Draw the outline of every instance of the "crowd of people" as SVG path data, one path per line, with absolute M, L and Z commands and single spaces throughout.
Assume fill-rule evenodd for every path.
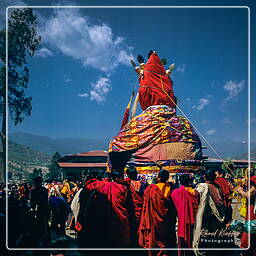
M 13 248 L 47 248 L 52 247 L 51 240 L 52 232 L 64 237 L 68 229 L 74 229 L 77 235 L 77 244 L 79 248 L 150 248 L 149 255 L 170 255 L 174 251 L 168 251 L 167 248 L 179 248 L 178 255 L 199 255 L 201 248 L 233 248 L 237 246 L 234 239 L 241 238 L 241 248 L 247 248 L 250 241 L 250 250 L 243 251 L 243 255 L 255 255 L 256 234 L 249 235 L 245 232 L 238 234 L 231 229 L 232 215 L 232 201 L 230 197 L 233 191 L 232 185 L 225 177 L 225 172 L 221 170 L 208 170 L 203 173 L 202 178 L 197 184 L 190 174 L 179 174 L 175 183 L 170 181 L 169 171 L 161 169 L 153 184 L 148 184 L 145 178 L 139 178 L 135 168 L 131 168 L 126 171 L 125 178 L 122 171 L 107 173 L 103 176 L 95 172 L 87 177 L 83 182 L 75 182 L 71 181 L 43 183 L 42 177 L 36 177 L 32 186 L 25 182 L 21 184 L 8 184 L 8 247 Z M 244 197 L 250 198 L 246 220 L 256 220 L 255 207 L 256 185 L 256 176 L 251 176 L 250 188 L 238 187 L 237 192 Z M 1 184 L 0 198 L 1 210 L 5 208 L 6 188 Z M 0 213 L 2 223 L 5 218 L 5 210 Z

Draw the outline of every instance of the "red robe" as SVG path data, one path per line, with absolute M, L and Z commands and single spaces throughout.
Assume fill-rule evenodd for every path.
M 129 247 L 130 243 L 130 234 L 128 200 L 128 189 L 126 184 L 121 182 L 107 182 L 106 184 L 100 192 L 101 196 L 100 204 L 102 204 L 101 208 L 102 210 L 104 226 L 103 225 L 100 231 L 104 233 L 105 239 L 105 247 L 125 248 Z
M 225 202 L 223 202 L 225 206 L 229 207 L 231 206 L 231 202 L 230 198 L 229 198 L 231 194 L 231 190 L 230 185 L 226 179 L 224 178 L 219 177 L 215 180 L 215 184 L 216 182 L 220 187 L 223 193 L 224 201 Z
M 175 228 L 176 218 L 176 210 L 172 200 L 170 196 L 166 198 L 156 184 L 150 184 L 146 189 L 144 193 L 144 197 L 142 213 L 141 220 L 138 233 L 139 233 L 139 245 L 144 248 L 175 248 L 176 240 Z
M 139 78 L 140 85 L 139 92 L 139 99 L 141 106 L 142 110 L 144 110 L 148 107 L 154 105 L 167 105 L 175 108 L 175 99 L 173 91 L 173 86 L 172 82 L 169 77 L 166 73 L 164 67 L 161 63 L 160 59 L 156 53 L 153 53 L 150 57 L 145 65 L 144 70 L 143 76 Z
M 84 248 L 89 247 L 95 248 L 98 247 L 104 247 L 104 238 L 99 231 L 102 227 L 104 223 L 102 221 L 102 216 L 104 209 L 100 203 L 101 201 L 101 196 L 100 192 L 107 182 L 105 181 L 100 181 L 96 179 L 91 179 L 86 182 L 84 189 L 80 193 L 80 208 L 78 217 L 79 227 L 80 230 L 78 234 L 79 242 L 79 246 Z
M 192 248 L 191 229 L 195 221 L 195 217 L 198 205 L 199 195 L 196 189 L 194 194 L 190 193 L 184 186 L 179 187 L 181 188 L 176 189 L 172 192 L 171 196 L 176 207 L 178 215 L 178 236 L 179 238 L 183 238 L 188 248 Z
M 139 224 L 140 222 L 142 209 L 143 203 L 143 193 L 140 193 L 141 185 L 142 187 L 142 182 L 138 180 L 137 181 L 126 178 L 125 181 L 129 186 L 130 191 L 131 193 L 131 197 L 134 210 L 134 215 L 136 219 L 136 223 Z
M 137 235 L 140 222 L 143 204 L 143 195 L 144 191 L 143 190 L 146 186 L 144 182 L 137 180 L 132 180 L 126 177 L 125 181 L 128 185 L 129 186 L 130 198 L 130 208 L 129 206 L 130 212 L 129 211 L 130 216 L 130 220 L 131 238 L 131 243 L 132 247 L 137 247 L 138 245 L 138 235 Z

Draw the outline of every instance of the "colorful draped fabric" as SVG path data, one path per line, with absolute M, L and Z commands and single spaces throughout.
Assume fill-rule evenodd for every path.
M 181 116 L 176 116 L 176 110 L 168 106 L 161 105 L 157 106 L 153 106 L 149 107 L 141 114 L 132 119 L 119 133 L 116 137 L 114 137 L 110 143 L 109 148 L 109 152 L 122 152 L 130 150 L 136 150 L 150 144 L 156 145 L 162 143 L 178 142 L 195 143 L 200 143 L 200 140 L 189 121 Z
M 256 256 L 256 234 L 252 233 L 251 233 L 249 237 L 249 234 L 245 232 L 242 233 L 241 242 L 241 248 L 248 248 L 250 242 L 250 249 L 242 253 L 244 254 L 241 255 L 246 256 Z M 256 221 L 256 214 L 255 210 L 256 200 L 256 196 L 255 194 L 250 197 L 250 205 L 247 206 L 247 210 L 246 219 L 248 221 Z M 251 176 L 250 178 L 250 182 L 251 188 L 253 185 L 256 189 L 256 176 Z M 250 215 L 249 213 L 250 211 Z
M 144 67 L 143 76 L 140 76 L 139 80 L 140 84 L 139 93 L 139 99 L 141 106 L 142 110 L 144 110 L 150 106 L 157 105 L 167 105 L 175 108 L 175 99 L 172 87 L 172 82 L 166 74 L 164 67 L 161 63 L 160 59 L 156 53 L 153 53 L 148 60 Z
M 144 193 L 144 199 L 141 220 L 139 230 L 139 245 L 144 248 L 175 248 L 175 236 L 176 210 L 171 197 L 168 198 L 164 197 L 163 192 L 159 189 L 157 185 L 152 184 L 147 187 Z

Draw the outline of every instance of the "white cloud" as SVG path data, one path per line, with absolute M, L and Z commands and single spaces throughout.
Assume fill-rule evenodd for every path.
M 53 55 L 52 51 L 51 51 L 45 47 L 41 48 L 40 50 L 36 51 L 35 55 L 36 57 L 40 57 L 45 58 L 49 56 L 53 56 Z
M 210 100 L 205 98 L 200 98 L 199 101 L 198 105 L 195 107 L 194 105 L 194 108 L 198 109 L 196 110 L 201 110 L 210 103 Z
M 210 121 L 206 120 L 202 120 L 201 122 L 202 124 L 206 124 Z
M 223 100 L 223 103 L 226 103 L 231 100 L 234 101 L 236 101 L 240 92 L 242 92 L 243 89 L 245 84 L 245 81 L 243 80 L 239 82 L 235 82 L 230 80 L 231 81 L 226 82 L 223 88 L 224 88 L 224 90 L 228 92 L 228 96 Z
M 44 24 L 41 24 L 40 33 L 45 43 L 57 48 L 61 53 L 74 59 L 80 61 L 83 66 L 87 67 L 89 66 L 100 70 L 104 72 L 111 72 L 121 64 L 130 65 L 129 59 L 133 58 L 132 53 L 132 48 L 127 46 L 124 42 L 124 38 L 113 34 L 111 27 L 103 23 L 99 24 L 92 24 L 87 16 L 82 15 L 78 9 L 55 9 L 52 17 L 49 17 Z
M 226 124 L 232 124 L 232 121 L 230 119 L 232 118 L 229 116 L 225 118 L 224 117 L 223 123 Z
M 177 72 L 184 73 L 186 68 L 186 65 L 185 64 L 182 64 L 178 65 L 178 66 L 176 70 Z
M 97 103 L 101 103 L 105 101 L 106 100 L 106 96 L 111 89 L 110 80 L 108 77 L 100 77 L 96 83 L 92 83 L 91 85 L 92 89 L 90 92 L 90 100 L 92 101 L 96 101 Z
M 207 131 L 206 134 L 208 135 L 212 135 L 216 133 L 216 130 L 215 129 L 211 129 Z
M 88 93 L 84 93 L 82 94 L 78 94 L 79 97 L 85 98 L 89 96 L 89 94 Z
M 67 78 L 63 81 L 66 83 L 69 83 L 73 81 L 71 80 L 73 79 Z

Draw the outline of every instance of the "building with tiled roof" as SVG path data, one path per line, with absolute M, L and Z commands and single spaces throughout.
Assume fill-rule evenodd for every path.
M 59 159 L 58 162 L 59 166 L 62 168 L 63 176 L 66 177 L 71 177 L 75 179 L 81 179 L 81 177 L 87 175 L 85 174 L 91 173 L 95 171 L 101 172 L 105 172 L 106 171 L 107 155 L 108 155 L 107 151 L 98 150 L 94 150 L 94 151 L 85 152 L 74 154 L 67 155 Z

